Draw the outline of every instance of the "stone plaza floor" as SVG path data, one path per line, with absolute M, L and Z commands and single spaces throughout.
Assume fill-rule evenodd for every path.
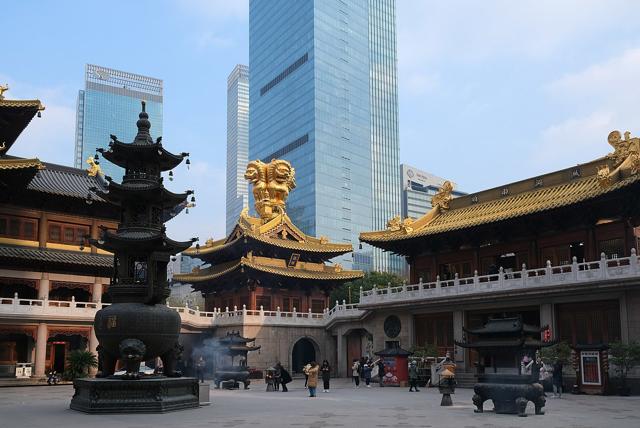
M 317 398 L 309 398 L 301 380 L 295 380 L 288 393 L 265 392 L 264 383 L 256 383 L 251 390 L 228 391 L 224 390 L 211 390 L 211 405 L 197 409 L 164 414 L 104 415 L 88 415 L 69 410 L 69 402 L 74 390 L 70 385 L 51 386 L 0 388 L 0 428 L 76 428 L 109 428 L 206 427 L 308 427 L 312 428 L 335 427 L 379 428 L 388 427 L 454 427 L 469 428 L 514 427 L 575 428 L 590 427 L 599 428 L 640 427 L 640 397 L 603 397 L 565 394 L 562 399 L 548 398 L 545 416 L 534 416 L 531 402 L 527 410 L 530 416 L 523 418 L 513 415 L 498 415 L 488 411 L 475 415 L 471 401 L 472 389 L 458 389 L 453 397 L 454 407 L 439 407 L 441 396 L 436 389 L 423 389 L 418 393 L 410 393 L 404 388 L 362 388 L 355 390 L 347 379 L 339 379 L 332 382 L 333 388 L 327 395 L 320 391 Z M 492 409 L 492 404 L 487 402 L 484 409 Z

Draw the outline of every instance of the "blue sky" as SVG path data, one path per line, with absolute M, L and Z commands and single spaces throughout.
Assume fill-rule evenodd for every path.
M 459 1 L 398 0 L 398 47 L 401 161 L 457 182 L 461 190 L 472 192 L 590 160 L 607 153 L 606 134 L 615 128 L 640 133 L 640 2 L 611 0 Z M 192 169 L 178 168 L 172 190 L 195 188 L 199 207 L 173 220 L 168 226 L 174 239 L 220 237 L 224 232 L 224 183 L 226 132 L 226 78 L 236 63 L 248 63 L 248 8 L 246 0 L 140 1 L 87 2 L 22 0 L 3 4 L 3 33 L 7 36 L 0 59 L 0 83 L 10 83 L 9 98 L 40 98 L 47 107 L 42 118 L 33 121 L 11 153 L 15 155 L 36 156 L 48 161 L 72 165 L 73 159 L 76 96 L 83 83 L 84 64 L 91 63 L 161 78 L 165 85 L 163 144 L 171 150 L 192 152 Z

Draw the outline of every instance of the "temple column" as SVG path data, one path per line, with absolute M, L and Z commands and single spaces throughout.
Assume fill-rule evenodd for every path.
M 49 274 L 45 272 L 43 272 L 41 278 L 39 282 L 38 293 L 38 299 L 44 300 L 49 298 L 50 285 Z
M 41 377 L 45 375 L 45 369 L 46 353 L 48 334 L 47 323 L 39 323 L 37 329 L 36 339 L 35 366 L 35 376 L 39 376 Z
M 47 214 L 43 210 L 40 214 L 38 229 L 39 248 L 46 248 L 48 228 Z
M 344 335 L 342 330 L 339 330 L 337 336 L 337 366 L 338 368 L 337 373 L 339 377 L 349 377 L 348 371 L 347 352 L 347 339 L 346 335 Z
M 90 232 L 91 238 L 96 239 L 98 239 L 99 235 L 98 221 L 95 219 L 92 220 L 91 228 Z M 92 254 L 96 254 L 98 249 L 94 246 L 90 246 L 90 249 Z
M 99 343 L 95 334 L 95 331 L 93 325 L 90 330 L 89 339 L 89 351 L 97 356 L 97 349 L 98 343 Z M 96 367 L 92 367 L 89 372 L 89 374 L 93 376 L 97 373 L 97 369 Z
M 550 303 L 542 303 L 540 306 L 540 326 L 543 327 L 548 325 L 551 329 L 552 339 L 556 337 L 556 331 L 553 314 L 553 305 Z
M 458 310 L 453 312 L 453 337 L 455 341 L 462 342 L 464 333 L 463 329 L 464 321 L 464 311 Z M 454 344 L 454 355 L 452 356 L 455 362 L 463 367 L 465 363 L 465 349 Z
M 92 301 L 96 303 L 100 303 L 103 292 L 103 286 L 100 277 L 95 277 L 94 283 L 92 289 Z

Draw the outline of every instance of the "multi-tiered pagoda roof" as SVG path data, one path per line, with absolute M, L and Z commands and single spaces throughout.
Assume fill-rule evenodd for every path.
M 363 276 L 362 271 L 343 269 L 340 264 L 331 264 L 328 260 L 352 251 L 351 244 L 330 243 L 325 237 L 318 238 L 307 235 L 296 227 L 284 209 L 284 203 L 289 191 L 295 187 L 293 179 L 294 170 L 287 161 L 275 160 L 268 165 L 258 161 L 250 162 L 246 176 L 254 186 L 254 196 L 259 217 L 250 216 L 247 209 L 243 210 L 234 229 L 226 238 L 218 240 L 209 239 L 203 246 L 198 245 L 187 250 L 182 254 L 200 259 L 204 262 L 202 266 L 194 269 L 192 273 L 174 275 L 174 281 L 191 283 L 194 289 L 206 294 L 231 289 L 250 283 L 274 287 L 287 287 L 320 285 L 328 288 Z M 252 178 L 257 169 L 256 178 Z

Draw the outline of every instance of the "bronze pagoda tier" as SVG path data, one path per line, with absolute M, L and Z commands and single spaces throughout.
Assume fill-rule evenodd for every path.
M 187 250 L 182 254 L 202 260 L 203 265 L 194 269 L 191 273 L 173 275 L 174 281 L 189 283 L 208 298 L 207 305 L 210 309 L 212 298 L 217 302 L 225 301 L 226 307 L 235 292 L 249 290 L 245 300 L 236 302 L 230 306 L 246 304 L 248 309 L 259 309 L 256 299 L 256 293 L 278 300 L 280 291 L 288 295 L 289 301 L 322 300 L 324 308 L 328 307 L 328 295 L 335 286 L 364 276 L 362 271 L 346 270 L 339 264 L 331 264 L 329 260 L 352 251 L 351 244 L 330 243 L 326 237 L 318 238 L 306 235 L 294 224 L 285 211 L 285 203 L 290 191 L 295 188 L 294 169 L 287 161 L 276 159 L 267 164 L 260 161 L 251 161 L 244 176 L 252 184 L 257 217 L 250 216 L 246 207 L 242 212 L 235 227 L 227 237 L 216 241 L 209 239 L 203 246 L 197 245 Z M 263 309 L 273 309 L 293 310 L 281 301 Z M 221 308 L 223 303 L 214 303 Z

